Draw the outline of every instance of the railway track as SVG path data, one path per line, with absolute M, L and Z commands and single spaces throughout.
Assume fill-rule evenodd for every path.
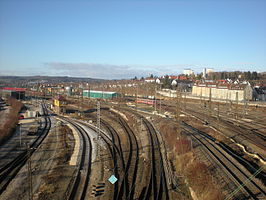
M 139 156 L 139 148 L 136 136 L 125 120 L 115 113 L 114 112 L 110 112 L 114 117 L 115 121 L 117 121 L 124 131 L 126 135 L 128 143 L 128 149 L 123 151 L 120 138 L 118 134 L 111 125 L 102 119 L 101 120 L 102 125 L 105 127 L 112 139 L 112 146 L 117 154 L 116 158 L 119 158 L 121 165 L 122 174 L 119 185 L 117 182 L 117 190 L 115 189 L 113 200 L 128 199 L 133 200 L 135 192 L 136 184 L 136 180 L 138 168 Z
M 128 199 L 154 199 L 158 200 L 165 199 L 169 199 L 166 179 L 164 169 L 162 155 L 160 151 L 160 146 L 157 134 L 153 127 L 148 120 L 146 121 L 147 131 L 149 135 L 151 144 L 150 148 L 151 154 L 151 163 L 148 185 L 144 187 L 138 198 L 135 194 L 136 183 L 136 179 L 138 171 L 139 149 L 137 138 L 125 120 L 116 113 L 112 112 L 110 113 L 115 116 L 113 120 L 117 121 L 123 129 L 128 141 L 128 149 L 126 150 L 122 148 L 121 143 L 119 136 L 113 128 L 105 121 L 101 118 L 101 123 L 110 134 L 117 153 L 118 157 L 121 161 L 122 169 L 124 176 L 121 177 L 122 182 L 119 183 L 117 196 L 115 194 L 113 200 Z
M 231 124 L 236 122 L 235 118 L 236 113 L 239 117 L 240 118 L 237 120 L 237 124 L 238 123 L 242 124 L 243 131 L 249 130 L 260 137 L 265 141 L 265 136 L 266 123 L 265 125 L 266 116 L 264 112 L 258 112 L 250 110 L 248 111 L 248 115 L 244 114 L 243 113 L 244 109 L 238 109 L 242 111 L 238 112 L 234 110 L 229 112 L 228 110 L 228 106 L 226 105 L 219 104 L 220 106 L 219 111 L 219 115 L 221 119 L 222 117 L 225 121 L 229 121 Z M 202 107 L 200 103 L 196 104 L 186 103 L 190 105 L 185 107 L 187 108 L 182 111 L 188 111 L 191 113 L 195 113 L 200 114 L 201 119 L 203 118 L 207 119 L 210 117 L 208 107 L 204 108 Z M 213 119 L 217 119 L 218 114 L 218 110 L 217 105 L 214 104 L 213 108 L 215 107 L 216 110 L 212 109 L 211 112 L 211 116 Z M 165 107 L 170 107 L 174 109 L 175 109 L 175 105 L 174 105 L 169 102 L 166 102 L 162 104 Z M 204 117 L 201 117 L 203 113 Z M 230 113 L 233 115 L 228 115 Z M 231 110 L 233 109 L 235 108 L 231 108 Z
M 150 152 L 150 173 L 148 177 L 148 181 L 147 186 L 143 187 L 139 197 L 136 199 L 145 200 L 152 199 L 154 200 L 169 199 L 168 189 L 165 172 L 164 168 L 163 159 L 160 147 L 160 143 L 158 138 L 157 133 L 152 124 L 144 117 L 137 112 L 132 110 L 132 109 L 127 108 L 123 108 L 123 109 L 132 113 L 139 118 L 142 119 L 146 129 L 150 143 L 150 148 L 149 146 Z
M 104 141 L 113 149 L 113 153 L 114 171 L 115 175 L 118 179 L 118 180 L 114 185 L 115 188 L 114 189 L 113 200 L 115 200 L 119 198 L 119 189 L 120 191 L 122 187 L 125 192 L 126 190 L 126 182 L 122 182 L 120 179 L 120 173 L 118 171 L 118 164 L 117 160 L 119 159 L 120 161 L 121 169 L 123 174 L 125 174 L 125 164 L 124 157 L 122 149 L 121 142 L 120 138 L 118 134 L 112 126 L 108 123 L 102 119 L 101 120 L 102 125 L 106 128 L 106 129 L 111 137 L 111 144 L 108 143 L 110 142 Z
M 266 134 L 264 130 L 265 130 L 266 126 L 265 122 L 264 122 L 266 120 L 265 115 L 263 116 L 258 117 L 257 115 L 251 114 L 251 112 L 249 112 L 249 114 L 246 119 L 245 117 L 244 119 L 240 117 L 236 120 L 234 116 L 229 116 L 227 110 L 223 110 L 219 109 L 219 118 L 229 127 L 233 125 L 234 127 L 232 128 L 237 128 L 240 133 L 245 132 L 249 134 L 255 135 L 260 138 L 263 142 L 259 142 L 261 147 L 266 147 L 266 146 L 262 144 L 265 143 L 266 138 Z M 218 112 L 213 110 L 211 112 L 211 117 L 214 119 L 212 120 L 215 124 L 216 118 L 217 120 Z M 210 118 L 210 115 L 209 117 L 206 109 L 205 109 L 199 114 L 204 114 L 206 119 Z M 196 111 L 197 109 L 188 109 L 192 114 L 193 112 L 198 114 L 200 113 Z M 252 137 L 250 137 L 246 139 L 248 139 L 252 141 Z M 238 113 L 238 117 L 242 115 Z M 263 119 L 264 117 L 264 121 L 259 120 Z M 245 121 L 245 119 L 247 120 L 249 121 Z
M 222 166 L 224 171 L 237 186 L 237 189 L 230 196 L 231 199 L 233 197 L 241 190 L 243 196 L 240 198 L 255 199 L 253 200 L 265 199 L 266 197 L 265 188 L 262 188 L 253 178 L 255 177 L 247 175 L 237 164 L 237 162 L 234 162 L 229 156 L 225 154 L 219 146 L 214 141 L 207 137 L 204 133 L 193 127 L 183 122 L 182 125 L 184 130 L 188 133 L 199 143 L 203 146 L 205 150 L 208 155 L 212 156 L 213 160 L 221 166 Z M 257 174 L 263 169 L 259 169 L 256 174 Z M 235 198 L 239 198 L 239 195 L 238 197 Z
M 214 116 L 208 116 L 208 114 L 204 113 L 194 110 L 187 109 L 184 113 L 188 113 L 200 120 L 204 122 L 207 118 L 207 121 L 211 122 L 214 127 L 219 130 L 222 128 L 230 133 L 230 132 L 236 134 L 234 135 L 239 135 L 244 138 L 251 142 L 253 144 L 261 148 L 262 149 L 266 149 L 265 141 L 266 139 L 264 135 L 261 134 L 263 133 L 259 133 L 256 131 L 251 129 L 247 124 L 241 123 L 243 125 L 240 125 L 240 122 L 231 119 L 227 116 L 222 116 L 218 122 L 217 118 Z
M 144 195 L 141 199 L 146 199 L 144 200 L 152 199 L 154 200 L 169 199 L 168 190 L 165 174 L 162 155 L 161 152 L 160 147 L 160 143 L 158 138 L 157 133 L 152 125 L 147 119 L 143 118 L 143 122 L 148 132 L 151 146 L 150 150 L 151 152 L 151 167 L 149 181 L 147 188 Z
M 235 135 L 239 135 L 254 145 L 255 145 L 262 149 L 266 148 L 265 142 L 266 138 L 265 131 L 266 126 L 264 120 L 265 122 L 265 116 L 257 116 L 253 114 L 251 118 L 249 112 L 249 119 L 247 119 L 252 121 L 252 126 L 250 122 L 244 121 L 240 118 L 236 121 L 235 116 L 229 116 L 226 107 L 224 112 L 220 107 L 219 112 L 219 121 L 218 118 L 218 111 L 213 110 L 209 112 L 208 108 L 202 108 L 200 105 L 196 106 L 193 103 L 188 109 L 187 105 L 185 109 L 181 111 L 185 114 L 188 114 L 194 117 L 203 122 L 211 122 L 213 127 L 219 130 L 219 129 L 223 128 L 226 132 L 230 133 L 234 133 Z M 168 103 L 161 104 L 167 109 L 171 108 L 171 111 L 175 112 L 175 106 Z
M 122 117 L 117 116 L 120 124 L 123 128 L 127 136 L 129 144 L 129 153 L 125 169 L 125 173 L 122 184 L 122 186 L 124 181 L 126 184 L 125 189 L 120 189 L 118 194 L 117 199 L 118 200 L 124 195 L 124 199 L 132 199 L 134 198 L 134 194 L 137 174 L 138 169 L 139 155 L 139 148 L 136 136 L 128 125 Z M 131 181 L 128 180 L 131 179 Z
M 49 117 L 46 109 L 45 105 L 42 104 L 43 114 L 44 112 L 45 125 L 42 131 L 34 141 L 30 145 L 29 143 L 28 149 L 26 149 L 20 153 L 17 157 L 8 163 L 0 169 L 0 195 L 5 191 L 11 181 L 15 178 L 17 174 L 20 170 L 25 164 L 29 158 L 35 151 L 40 145 L 49 133 L 51 126 L 51 121 Z
M 229 125 L 223 125 L 214 120 L 210 123 L 212 123 L 212 127 L 214 127 L 218 130 L 225 135 L 225 131 L 230 132 L 234 127 L 234 132 L 242 136 L 242 137 L 247 139 L 252 143 L 262 148 L 265 146 L 264 143 L 262 145 L 261 141 L 258 141 L 254 140 L 254 136 L 251 135 L 253 134 L 249 132 L 249 135 L 245 134 L 244 135 L 240 129 L 239 131 L 239 127 L 235 125 L 231 122 L 223 120 Z M 220 142 L 219 145 L 233 157 L 249 171 L 251 172 L 249 173 L 255 173 L 259 168 L 260 167 L 256 164 L 251 162 L 239 155 L 232 149 L 222 142 Z M 266 175 L 264 171 L 263 171 L 257 176 L 266 186 Z M 205 121 L 198 117 L 198 115 L 196 115 L 190 114 L 195 117 L 199 120 L 203 122 Z M 206 135 L 208 134 L 204 134 L 208 137 L 211 137 Z M 252 141 L 250 141 L 250 138 L 252 138 Z M 199 113 L 195 111 L 195 112 L 199 114 Z M 248 132 L 248 130 L 245 131 Z M 232 129 L 229 128 L 231 127 Z
M 86 199 L 87 192 L 91 170 L 92 146 L 90 138 L 87 133 L 82 126 L 81 126 L 76 122 L 73 120 L 66 118 L 62 117 L 58 117 L 65 121 L 73 126 L 78 132 L 81 138 L 81 155 L 79 161 L 78 170 L 77 168 L 75 179 L 74 179 L 70 189 L 68 191 L 66 195 L 66 199 L 71 200 L 79 199 L 82 200 Z
M 121 166 L 121 169 L 124 174 L 125 172 L 125 167 L 123 154 L 122 150 L 121 143 L 120 139 L 118 135 L 111 125 L 110 125 L 105 121 L 101 119 L 101 126 L 105 128 L 107 130 L 108 134 L 102 131 L 100 132 L 101 136 L 101 137 L 106 144 L 111 155 L 113 163 L 113 170 L 114 174 L 118 179 L 118 180 L 115 184 L 114 182 L 114 187 L 113 200 L 116 200 L 118 195 L 119 182 L 121 185 L 120 176 L 118 170 L 119 166 Z M 84 122 L 80 122 L 79 120 L 79 123 L 83 124 L 83 125 L 88 127 L 96 132 L 98 131 L 96 127 L 91 125 Z M 111 140 L 110 138 L 109 136 L 111 136 Z

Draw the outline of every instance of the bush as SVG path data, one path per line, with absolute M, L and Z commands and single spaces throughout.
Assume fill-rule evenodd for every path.
M 197 196 L 199 200 L 203 199 L 214 200 L 222 200 L 224 197 L 222 193 L 220 188 L 215 183 L 212 179 L 212 175 L 210 173 L 207 165 L 197 159 L 195 152 L 191 148 L 191 142 L 185 134 L 178 130 L 179 127 L 174 123 L 170 123 L 167 121 L 159 124 L 159 128 L 162 134 L 167 147 L 169 158 L 173 160 L 174 167 L 176 172 L 178 176 L 182 176 L 182 180 L 179 182 L 186 182 L 190 188 L 194 191 Z
M 23 106 L 23 104 L 19 101 L 13 98 L 11 98 L 7 100 L 7 103 L 11 105 L 11 108 L 8 115 L 7 114 L 6 119 L 7 119 L 4 124 L 0 129 L 0 144 L 4 143 L 6 140 L 10 138 L 16 129 L 16 128 L 18 121 L 19 113 L 21 109 Z

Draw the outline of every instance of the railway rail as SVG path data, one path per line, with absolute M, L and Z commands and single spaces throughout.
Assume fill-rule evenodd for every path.
M 142 200 L 155 199 L 153 200 L 169 199 L 168 188 L 165 171 L 164 168 L 163 159 L 160 147 L 161 146 L 158 138 L 157 133 L 152 124 L 143 116 L 139 113 L 128 108 L 124 108 L 122 109 L 132 113 L 139 118 L 142 119 L 146 129 L 150 143 L 150 170 L 149 178 L 147 186 L 143 187 L 142 191 L 138 199 Z
M 0 169 L 0 195 L 5 191 L 11 181 L 15 178 L 17 174 L 20 170 L 25 164 L 29 158 L 41 144 L 48 134 L 50 130 L 51 126 L 51 122 L 50 118 L 47 114 L 47 109 L 43 103 L 42 106 L 45 121 L 45 125 L 41 132 L 34 141 L 30 144 L 29 143 L 28 149 L 26 149 L 20 153 L 17 157 L 8 163 Z
M 147 129 L 149 135 L 151 147 L 151 172 L 150 174 L 149 181 L 144 197 L 142 198 L 146 200 L 153 198 L 151 199 L 158 200 L 165 199 L 169 199 L 167 182 L 166 181 L 165 173 L 164 169 L 163 160 L 160 148 L 160 143 L 158 138 L 157 133 L 152 125 L 147 119 L 143 118 L 143 122 Z
M 120 138 L 119 137 L 118 135 L 111 125 L 110 125 L 105 121 L 101 119 L 101 124 L 108 132 L 108 134 L 102 131 L 100 132 L 101 136 L 101 137 L 107 146 L 112 158 L 113 164 L 113 168 L 114 174 L 118 179 L 118 180 L 114 185 L 114 189 L 113 200 L 116 200 L 118 195 L 118 193 L 119 181 L 121 185 L 120 176 L 118 170 L 119 166 L 121 166 L 121 169 L 124 174 L 125 170 L 125 167 L 123 155 Z M 79 121 L 79 123 L 83 124 L 83 125 L 88 127 L 96 132 L 98 131 L 96 127 L 84 122 Z M 109 134 L 111 136 L 111 140 L 109 136 Z
M 113 197 L 114 200 L 127 199 L 134 199 L 136 183 L 137 171 L 138 171 L 139 149 L 137 139 L 134 133 L 128 125 L 126 121 L 115 113 L 114 112 L 110 112 L 118 122 L 118 124 L 123 128 L 125 135 L 126 133 L 129 149 L 127 150 L 123 150 L 120 138 L 118 134 L 115 130 L 109 123 L 102 119 L 101 118 L 101 123 L 105 128 L 108 132 L 111 137 L 111 140 L 109 140 L 107 136 L 107 140 L 104 132 L 101 133 L 102 137 L 107 144 L 112 147 L 113 156 L 114 164 L 117 168 L 117 162 L 116 158 L 120 160 L 121 170 L 121 175 L 117 171 L 117 177 L 121 177 L 119 181 L 115 184 L 114 196 Z
M 65 121 L 73 126 L 78 132 L 81 137 L 81 153 L 79 161 L 78 168 L 76 172 L 76 175 L 70 188 L 65 196 L 68 200 L 80 199 L 82 200 L 86 199 L 87 192 L 91 170 L 92 146 L 90 138 L 87 133 L 82 126 L 81 126 L 76 122 L 73 120 L 63 117 L 58 117 Z
M 246 139 L 253 144 L 263 149 L 266 149 L 265 140 L 265 136 L 258 132 L 254 130 L 251 130 L 249 126 L 247 124 L 243 124 L 239 127 L 239 121 L 232 120 L 226 116 L 222 116 L 217 122 L 217 118 L 214 116 L 209 117 L 208 114 L 204 113 L 194 110 L 187 109 L 184 113 L 188 113 L 192 115 L 198 119 L 202 121 L 206 121 L 206 119 L 208 119 L 207 121 L 211 122 L 214 127 L 218 129 L 218 130 L 222 128 L 227 131 L 241 136 L 242 137 Z
M 238 162 L 233 162 L 221 149 L 216 143 L 209 138 L 201 131 L 183 122 L 182 125 L 184 130 L 188 133 L 198 142 L 203 145 L 204 148 L 208 154 L 212 156 L 212 157 L 218 164 L 222 166 L 226 174 L 230 176 L 230 179 L 234 181 L 238 188 L 236 191 L 241 190 L 245 197 L 242 198 L 248 198 L 256 200 L 261 199 L 265 199 L 266 197 L 265 188 L 261 188 L 264 187 L 259 185 L 258 184 L 253 178 L 255 177 L 247 175 L 236 163 Z M 232 195 L 232 196 L 236 194 L 236 193 Z
M 150 155 L 151 153 L 150 162 L 150 171 L 148 184 L 142 188 L 142 191 L 138 197 L 135 194 L 137 171 L 138 173 L 139 148 L 137 139 L 134 133 L 124 119 L 116 113 L 112 112 L 108 112 L 114 116 L 114 120 L 118 122 L 123 129 L 125 134 L 127 138 L 128 145 L 128 149 L 126 150 L 122 148 L 121 143 L 119 136 L 113 128 L 105 121 L 101 119 L 102 124 L 111 136 L 111 140 L 113 141 L 113 147 L 117 153 L 117 157 L 121 160 L 122 171 L 125 174 L 121 176 L 122 183 L 118 184 L 118 188 L 117 195 L 114 195 L 113 200 L 125 199 L 152 199 L 156 200 L 163 199 L 169 199 L 168 190 L 165 174 L 162 155 L 160 149 L 160 145 L 159 140 L 153 127 L 149 121 L 145 119 L 144 122 L 147 129 L 147 133 L 150 139 Z
M 139 156 L 139 148 L 137 139 L 131 128 L 128 125 L 122 117 L 117 116 L 121 126 L 122 126 L 127 136 L 129 144 L 129 153 L 128 158 L 126 163 L 125 174 L 123 180 L 123 182 L 127 182 L 125 189 L 127 190 L 120 190 L 119 194 L 117 199 L 121 199 L 120 196 L 121 198 L 124 194 L 125 199 L 133 199 L 134 195 L 136 180 L 138 168 Z M 131 184 L 129 184 L 129 179 L 131 179 Z

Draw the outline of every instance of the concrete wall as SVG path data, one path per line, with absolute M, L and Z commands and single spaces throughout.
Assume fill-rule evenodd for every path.
M 194 85 L 192 89 L 192 95 L 197 96 L 208 97 L 209 99 L 210 93 L 211 90 L 211 97 L 217 99 L 222 99 L 226 100 L 226 99 L 230 100 L 235 101 L 238 99 L 238 101 L 248 100 L 252 100 L 252 88 L 248 85 L 242 90 L 237 89 L 237 90 L 230 89 L 224 88 L 210 87 L 206 87 Z
M 175 98 L 177 95 L 176 94 L 176 90 L 169 90 L 167 91 L 157 91 L 157 93 L 161 94 L 163 96 Z

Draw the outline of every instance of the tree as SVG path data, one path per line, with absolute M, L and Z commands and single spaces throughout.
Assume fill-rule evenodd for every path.
M 203 73 L 199 73 L 201 74 L 198 74 L 196 78 L 197 80 L 201 80 L 203 75 Z
M 247 73 L 247 80 L 251 80 L 251 72 L 249 70 Z
M 254 71 L 254 73 L 253 71 L 251 75 L 252 79 L 253 80 L 257 80 L 258 79 L 258 75 L 256 71 Z
M 171 80 L 170 80 L 168 75 L 167 74 L 163 80 L 162 79 L 162 84 L 163 88 L 170 88 L 171 86 Z

